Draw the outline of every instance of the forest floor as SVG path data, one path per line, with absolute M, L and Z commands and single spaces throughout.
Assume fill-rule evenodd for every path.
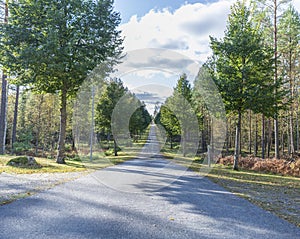
M 231 192 L 272 213 L 283 219 L 284 219 L 300 227 L 300 178 L 291 176 L 284 176 L 280 175 L 256 172 L 248 170 L 241 169 L 237 171 L 232 170 L 232 166 L 226 166 L 219 164 L 215 164 L 207 171 L 203 169 L 197 160 L 192 161 L 192 159 L 176 156 L 177 162 L 186 166 L 190 169 L 208 178 Z M 164 155 L 168 158 L 172 159 L 175 156 L 174 151 L 169 150 L 165 150 Z

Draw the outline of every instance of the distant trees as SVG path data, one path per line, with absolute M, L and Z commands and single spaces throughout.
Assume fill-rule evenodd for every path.
M 118 117 L 125 117 L 125 119 L 118 119 L 122 128 L 123 124 L 127 119 L 127 114 L 131 109 L 127 108 L 132 106 L 130 101 L 137 101 L 136 104 L 141 106 L 134 111 L 129 120 L 129 125 L 125 125 L 123 126 L 127 127 L 133 139 L 137 139 L 142 132 L 146 129 L 152 120 L 151 116 L 146 109 L 144 104 L 137 99 L 132 93 L 131 94 L 125 86 L 124 88 L 123 82 L 119 79 L 111 79 L 108 83 L 104 91 L 101 95 L 97 103 L 96 107 L 95 120 L 95 124 L 96 132 L 101 136 L 105 136 L 107 141 L 113 140 L 114 144 L 114 155 L 117 156 L 118 154 L 118 145 L 116 139 L 116 135 L 113 135 L 112 128 L 112 124 L 119 122 L 113 122 L 113 113 L 116 108 L 123 112 L 118 112 Z M 120 101 L 122 105 L 118 108 L 116 106 Z
M 128 92 L 128 89 L 124 87 L 122 81 L 119 79 L 112 79 L 108 84 L 106 88 L 102 94 L 96 106 L 95 122 L 96 132 L 101 133 L 107 136 L 107 140 L 110 141 L 112 134 L 111 128 L 112 116 L 113 111 L 117 103 L 121 98 L 123 96 Z M 115 139 L 113 139 L 114 141 L 114 153 L 116 157 L 117 155 L 117 144 Z
M 147 109 L 146 110 L 146 106 L 144 103 L 140 102 L 140 106 L 141 105 L 133 114 L 130 119 L 129 124 L 129 130 L 131 134 L 131 137 L 136 141 L 138 141 L 139 138 L 145 129 L 148 127 L 152 120 L 152 118 Z M 134 95 L 131 96 L 134 97 Z
M 176 85 L 174 89 L 173 95 L 169 97 L 166 101 L 164 105 L 162 105 L 159 113 L 156 118 L 156 123 L 160 123 L 165 128 L 168 138 L 170 142 L 171 148 L 173 147 L 173 141 L 174 137 L 180 135 L 182 146 L 182 152 L 185 157 L 189 150 L 188 149 L 190 143 L 195 138 L 192 132 L 194 132 L 196 135 L 198 131 L 194 127 L 198 125 L 191 103 L 192 101 L 192 88 L 187 78 L 186 74 L 182 74 L 178 80 Z
M 41 92 L 54 93 L 59 92 L 60 96 L 60 128 L 57 159 L 57 163 L 64 163 L 67 120 L 67 103 L 69 98 L 75 95 L 78 89 L 89 72 L 99 64 L 109 60 L 112 65 L 122 52 L 120 33 L 116 28 L 120 22 L 120 18 L 119 14 L 113 11 L 113 1 L 109 0 L 95 1 L 90 0 L 84 1 L 77 0 L 65 1 L 54 1 L 50 0 L 38 1 L 33 1 L 21 0 L 19 1 L 9 1 L 9 20 L 10 24 L 2 24 L 0 28 L 2 52 L 2 62 L 4 67 L 10 74 L 23 75 L 20 79 L 23 85 L 29 85 L 33 86 L 35 91 Z

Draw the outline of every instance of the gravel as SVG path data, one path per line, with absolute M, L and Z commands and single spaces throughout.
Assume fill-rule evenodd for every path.
M 0 205 L 13 201 L 19 198 L 23 198 L 24 197 L 43 190 L 51 188 L 59 184 L 60 184 L 77 178 L 87 173 L 80 172 L 62 173 L 52 173 L 30 174 L 9 174 L 4 172 L 0 174 Z

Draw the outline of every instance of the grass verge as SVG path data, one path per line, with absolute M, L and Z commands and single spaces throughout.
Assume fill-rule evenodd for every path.
M 0 157 L 0 173 L 4 172 L 12 174 L 23 174 L 44 173 L 61 173 L 76 172 L 85 171 L 86 169 L 84 165 L 80 162 L 72 161 L 68 160 L 67 159 L 66 164 L 57 164 L 54 160 L 43 158 L 35 158 L 38 163 L 42 166 L 41 168 L 27 167 L 29 168 L 11 166 L 7 165 L 8 161 L 16 156 L 5 155 Z

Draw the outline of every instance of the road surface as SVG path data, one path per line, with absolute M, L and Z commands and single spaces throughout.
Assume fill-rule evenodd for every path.
M 232 194 L 205 178 L 202 178 L 180 166 L 175 165 L 164 159 L 159 154 L 159 145 L 156 139 L 156 128 L 152 127 L 148 141 L 139 158 L 116 166 L 103 169 L 51 189 L 0 207 L 0 239 L 21 238 L 65 238 L 79 239 L 90 238 L 117 239 L 146 239 L 150 238 L 167 239 L 215 239 L 219 238 L 242 239 L 251 238 L 260 239 L 293 239 L 300 238 L 300 229 L 273 215 Z

